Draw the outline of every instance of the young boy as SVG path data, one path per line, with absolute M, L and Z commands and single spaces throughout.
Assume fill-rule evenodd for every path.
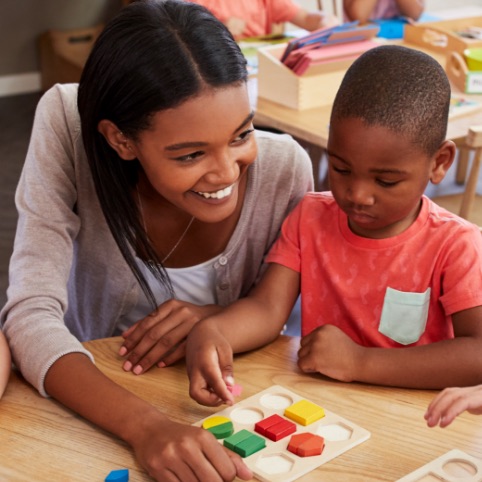
M 333 17 L 325 15 L 322 11 L 307 11 L 292 0 L 188 0 L 204 6 L 226 25 L 235 39 L 239 40 L 244 38 L 262 36 L 272 33 L 272 28 L 274 24 L 290 22 L 299 27 L 309 31 L 332 26 L 339 22 Z
M 454 385 L 468 385 L 482 382 L 482 237 L 477 227 L 436 205 L 422 194 L 428 183 L 440 183 L 454 160 L 455 144 L 445 139 L 450 97 L 450 86 L 444 71 L 435 60 L 422 52 L 398 46 L 381 46 L 365 52 L 347 71 L 333 104 L 328 145 L 329 177 L 332 193 L 309 193 L 285 220 L 280 237 L 267 256 L 268 270 L 249 296 L 233 304 L 224 311 L 197 324 L 187 341 L 187 363 L 193 399 L 208 405 L 233 401 L 225 382 L 232 383 L 232 354 L 260 347 L 277 337 L 301 289 L 302 336 L 298 365 L 304 372 L 317 372 L 342 381 L 356 381 L 393 386 L 434 389 Z

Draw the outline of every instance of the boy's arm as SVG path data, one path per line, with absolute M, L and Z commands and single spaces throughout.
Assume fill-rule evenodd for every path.
M 464 386 L 482 383 L 482 306 L 458 312 L 452 316 L 455 338 L 421 346 L 401 348 L 367 348 L 356 344 L 338 328 L 332 325 L 326 325 L 316 330 L 302 340 L 302 347 L 299 353 L 299 365 L 302 370 L 310 372 L 316 371 L 331 377 L 344 381 L 357 381 L 383 385 L 412 388 L 439 389 L 451 386 Z
M 190 383 L 190 395 L 200 403 L 211 405 L 232 401 L 232 397 L 226 387 L 226 381 L 232 377 L 232 354 L 246 351 L 258 348 L 274 340 L 280 333 L 295 303 L 299 293 L 300 281 L 299 273 L 276 263 L 271 263 L 261 280 L 248 296 L 235 302 L 219 313 L 196 324 L 189 334 L 186 349 L 186 360 Z

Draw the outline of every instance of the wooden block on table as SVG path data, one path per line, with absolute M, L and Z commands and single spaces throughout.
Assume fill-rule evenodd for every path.
M 111 471 L 105 479 L 105 482 L 128 482 L 129 480 L 129 473 L 128 469 L 121 469 L 119 470 L 115 470 Z
M 234 431 L 234 427 L 232 422 L 229 418 L 221 416 L 213 416 L 204 421 L 202 425 L 203 428 L 209 431 L 218 439 L 223 439 L 228 437 L 232 435 Z
M 322 453 L 325 444 L 323 437 L 307 432 L 295 435 L 292 436 L 288 445 L 287 450 L 301 457 L 307 457 L 319 455 Z
M 307 400 L 300 400 L 289 407 L 285 409 L 284 415 L 292 420 L 305 426 L 315 422 L 316 421 L 325 416 L 323 408 L 319 406 L 314 403 Z

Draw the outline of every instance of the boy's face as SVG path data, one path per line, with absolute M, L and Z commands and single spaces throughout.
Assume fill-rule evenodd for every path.
M 332 122 L 328 144 L 329 178 L 331 190 L 338 205 L 347 214 L 351 230 L 358 235 L 370 238 L 385 238 L 397 235 L 410 226 L 417 216 L 421 205 L 421 197 L 437 166 L 436 155 L 432 159 L 420 148 L 411 143 L 405 138 L 382 126 L 367 126 L 359 118 L 348 118 Z

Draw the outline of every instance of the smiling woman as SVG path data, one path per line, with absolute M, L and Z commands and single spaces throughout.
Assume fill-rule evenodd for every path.
M 154 365 L 165 366 L 184 356 L 185 339 L 195 323 L 249 292 L 265 270 L 264 257 L 278 235 L 282 221 L 313 184 L 311 164 L 305 151 L 289 137 L 254 131 L 246 84 L 246 62 L 228 30 L 203 7 L 175 0 L 146 0 L 128 5 L 109 23 L 96 42 L 79 84 L 56 85 L 39 101 L 27 157 L 16 195 L 19 218 L 15 248 L 11 261 L 8 300 L 0 316 L 15 362 L 27 380 L 45 396 L 49 395 L 130 444 L 140 462 L 156 480 L 231 480 L 237 475 L 247 479 L 251 475 L 237 457 L 228 456 L 213 437 L 197 428 L 176 424 L 132 394 L 111 383 L 92 363 L 92 357 L 79 342 L 123 333 L 123 368 L 138 375 Z

